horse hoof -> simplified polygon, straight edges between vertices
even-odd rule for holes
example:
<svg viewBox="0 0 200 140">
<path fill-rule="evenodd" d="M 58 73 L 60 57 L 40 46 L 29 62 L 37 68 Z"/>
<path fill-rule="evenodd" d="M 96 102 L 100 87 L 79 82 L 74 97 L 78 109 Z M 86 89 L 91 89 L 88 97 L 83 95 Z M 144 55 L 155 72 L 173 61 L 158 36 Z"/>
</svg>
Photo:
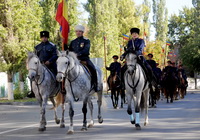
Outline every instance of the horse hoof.
<svg viewBox="0 0 200 140">
<path fill-rule="evenodd" d="M 135 120 L 134 120 L 130 122 L 132 123 L 130 124 L 135 124 Z"/>
<path fill-rule="evenodd" d="M 55 120 L 56 124 L 60 124 L 60 120 L 58 119 Z"/>
<path fill-rule="evenodd" d="M 60 128 L 65 128 L 65 124 L 60 124 Z"/>
<path fill-rule="evenodd" d="M 37 130 L 42 132 L 46 130 L 46 127 L 42 128 L 40 128 Z"/>
<path fill-rule="evenodd" d="M 148 122 L 146 122 L 145 121 L 144 126 L 147 126 L 148 124 Z"/>
<path fill-rule="evenodd" d="M 99 118 L 98 121 L 101 125 L 103 122 L 103 118 Z"/>
<path fill-rule="evenodd" d="M 74 131 L 73 130 L 70 130 L 66 133 L 70 135 L 74 134 Z"/>
<path fill-rule="evenodd" d="M 95 124 L 90 124 L 89 123 L 88 128 L 92 128 L 94 125 Z"/>
<path fill-rule="evenodd" d="M 136 130 L 141 130 L 141 128 L 139 124 L 135 124 Z"/>
<path fill-rule="evenodd" d="M 84 127 L 80 130 L 83 131 L 87 131 L 87 129 L 88 128 Z"/>
</svg>

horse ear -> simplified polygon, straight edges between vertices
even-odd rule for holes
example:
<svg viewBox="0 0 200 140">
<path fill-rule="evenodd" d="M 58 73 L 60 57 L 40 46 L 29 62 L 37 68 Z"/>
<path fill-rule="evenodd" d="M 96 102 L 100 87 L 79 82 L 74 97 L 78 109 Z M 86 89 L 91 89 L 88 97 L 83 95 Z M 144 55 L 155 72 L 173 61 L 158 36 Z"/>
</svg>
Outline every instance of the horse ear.
<svg viewBox="0 0 200 140">
<path fill-rule="evenodd" d="M 34 53 L 32 52 L 27 52 L 28 56 L 29 57 L 34 55 Z"/>
<path fill-rule="evenodd" d="M 60 56 L 61 56 L 61 53 L 58 49 L 57 51 L 57 55 Z"/>
<path fill-rule="evenodd" d="M 67 50 L 66 53 L 67 56 L 69 54 L 69 50 Z"/>
</svg>

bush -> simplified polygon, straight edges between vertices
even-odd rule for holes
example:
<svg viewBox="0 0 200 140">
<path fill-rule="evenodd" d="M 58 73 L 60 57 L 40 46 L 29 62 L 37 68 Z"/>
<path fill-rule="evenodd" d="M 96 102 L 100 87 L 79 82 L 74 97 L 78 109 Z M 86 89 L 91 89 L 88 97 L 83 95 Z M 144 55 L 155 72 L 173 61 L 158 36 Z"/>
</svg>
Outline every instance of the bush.
<svg viewBox="0 0 200 140">
<path fill-rule="evenodd" d="M 24 99 L 24 94 L 18 93 L 14 93 L 14 100 Z"/>
</svg>

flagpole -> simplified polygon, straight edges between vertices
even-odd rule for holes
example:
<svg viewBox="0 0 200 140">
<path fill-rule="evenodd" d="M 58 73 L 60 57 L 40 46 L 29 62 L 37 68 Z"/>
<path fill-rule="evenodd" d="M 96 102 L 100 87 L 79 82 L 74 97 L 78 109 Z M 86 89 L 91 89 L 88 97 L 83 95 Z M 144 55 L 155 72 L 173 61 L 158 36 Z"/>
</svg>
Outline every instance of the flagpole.
<svg viewBox="0 0 200 140">
<path fill-rule="evenodd" d="M 106 44 L 105 40 L 106 40 L 105 36 L 103 37 L 104 41 L 104 57 L 105 61 L 104 59 L 105 63 L 105 68 L 107 65 L 107 61 L 106 48 Z M 106 89 L 107 95 L 108 93 L 108 86 L 107 84 Z M 107 69 L 106 71 L 106 82 L 107 80 Z"/>
</svg>

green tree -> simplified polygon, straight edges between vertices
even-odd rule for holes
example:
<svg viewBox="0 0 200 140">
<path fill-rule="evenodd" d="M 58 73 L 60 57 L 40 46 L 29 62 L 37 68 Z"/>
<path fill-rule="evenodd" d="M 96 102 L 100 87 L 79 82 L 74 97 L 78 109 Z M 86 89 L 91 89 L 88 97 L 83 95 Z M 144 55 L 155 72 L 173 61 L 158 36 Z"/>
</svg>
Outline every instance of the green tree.
<svg viewBox="0 0 200 140">
<path fill-rule="evenodd" d="M 0 36 L 2 37 L 0 41 L 1 41 L 0 47 L 1 51 L 0 55 L 1 55 L 0 64 L 1 62 L 1 71 L 7 72 L 8 76 L 8 97 L 9 99 L 13 99 L 13 93 L 12 89 L 13 83 L 13 74 L 25 68 L 24 62 L 26 57 L 26 53 L 28 50 L 32 50 L 34 43 L 34 34 L 35 32 L 39 32 L 40 28 L 40 24 L 41 14 L 42 13 L 41 9 L 38 4 L 39 1 L 35 0 L 36 1 L 28 0 L 25 1 L 21 0 L 16 1 L 6 0 L 1 0 L 0 9 L 1 14 L 0 15 L 0 28 L 3 32 L 0 32 Z"/>
<path fill-rule="evenodd" d="M 153 19 L 154 23 L 153 24 L 156 30 L 156 40 L 159 40 L 163 42 L 163 46 L 165 44 L 167 35 L 168 27 L 168 11 L 166 7 L 165 6 L 166 3 L 165 0 L 153 0 L 153 12 L 154 14 Z"/>
<path fill-rule="evenodd" d="M 43 15 L 41 19 L 41 25 L 42 29 L 50 32 L 50 40 L 57 45 L 59 44 L 60 46 L 60 40 L 59 29 L 60 29 L 58 24 L 56 20 L 55 19 L 55 15 L 57 8 L 58 4 L 60 0 L 43 0 L 39 2 L 41 3 L 40 4 L 43 10 Z M 39 32 L 37 35 L 39 36 Z"/>
<path fill-rule="evenodd" d="M 109 0 L 111 1 L 103 0 L 88 0 L 88 2 L 85 6 L 86 11 L 88 11 L 90 15 L 89 17 L 88 26 L 89 29 L 88 36 L 91 41 L 91 56 L 94 57 L 104 57 L 103 40 L 103 36 L 107 37 L 106 38 L 106 44 L 107 50 L 108 62 L 111 62 L 111 56 L 114 54 L 118 54 L 119 52 L 118 33 L 118 20 L 116 17 L 117 9 L 116 0 Z"/>
<path fill-rule="evenodd" d="M 154 12 L 153 19 L 153 24 L 156 30 L 156 42 L 160 42 L 155 44 L 160 44 L 160 47 L 164 49 L 167 54 L 166 50 L 167 51 L 169 51 L 168 45 L 167 47 L 166 44 L 168 29 L 168 11 L 165 5 L 166 5 L 166 4 L 165 0 L 153 0 L 153 6 L 152 4 L 153 10 L 153 14 Z M 163 56 L 161 64 L 164 65 L 165 65 L 166 60 L 167 58 L 165 54 L 164 57 Z"/>
</svg>

